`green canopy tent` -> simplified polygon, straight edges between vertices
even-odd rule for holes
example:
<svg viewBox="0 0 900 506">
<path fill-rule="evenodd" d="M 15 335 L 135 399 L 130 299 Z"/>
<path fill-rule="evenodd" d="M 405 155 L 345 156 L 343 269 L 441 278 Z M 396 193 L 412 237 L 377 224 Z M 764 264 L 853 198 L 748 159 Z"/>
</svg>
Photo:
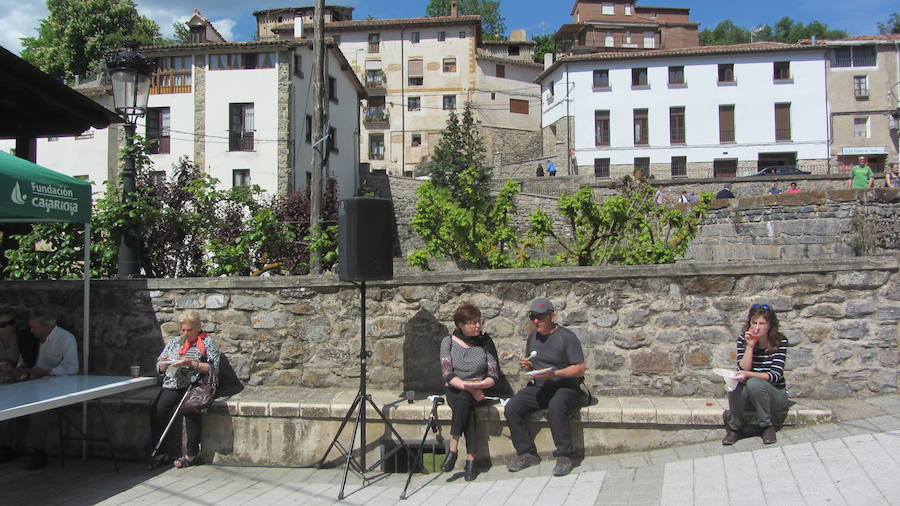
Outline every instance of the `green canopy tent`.
<svg viewBox="0 0 900 506">
<path fill-rule="evenodd" d="M 88 374 L 89 354 L 90 244 L 91 183 L 59 173 L 6 153 L 0 151 L 0 222 L 67 222 L 84 224 L 84 261 L 83 346 L 84 374 Z"/>
</svg>

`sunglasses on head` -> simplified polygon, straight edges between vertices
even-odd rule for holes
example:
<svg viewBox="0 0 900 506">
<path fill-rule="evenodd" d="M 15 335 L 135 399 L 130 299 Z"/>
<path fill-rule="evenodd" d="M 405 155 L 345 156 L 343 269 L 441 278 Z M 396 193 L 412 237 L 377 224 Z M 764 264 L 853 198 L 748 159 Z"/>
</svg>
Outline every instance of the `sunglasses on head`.
<svg viewBox="0 0 900 506">
<path fill-rule="evenodd" d="M 538 320 L 543 319 L 550 315 L 553 312 L 545 312 L 541 313 L 535 312 L 532 311 L 527 314 L 529 320 Z"/>
<path fill-rule="evenodd" d="M 765 304 L 753 304 L 752 306 L 751 304 L 751 309 L 761 308 L 767 311 L 771 309 L 769 305 Z"/>
<path fill-rule="evenodd" d="M 0 328 L 5 328 L 3 327 L 11 326 L 15 325 L 15 319 L 10 319 L 12 320 L 4 321 L 0 321 Z"/>
</svg>

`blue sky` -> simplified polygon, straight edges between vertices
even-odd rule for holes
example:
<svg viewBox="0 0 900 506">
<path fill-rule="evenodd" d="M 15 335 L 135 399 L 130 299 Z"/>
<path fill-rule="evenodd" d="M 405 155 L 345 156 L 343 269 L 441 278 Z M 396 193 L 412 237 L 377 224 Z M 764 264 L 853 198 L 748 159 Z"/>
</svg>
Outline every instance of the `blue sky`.
<svg viewBox="0 0 900 506">
<path fill-rule="evenodd" d="M 740 26 L 749 28 L 762 24 L 773 24 L 783 16 L 807 23 L 816 19 L 835 29 L 843 29 L 851 35 L 872 34 L 877 33 L 876 21 L 885 21 L 892 12 L 900 12 L 900 3 L 896 0 L 858 0 L 854 2 L 811 0 L 640 0 L 637 5 L 651 5 L 685 7 L 691 8 L 691 19 L 701 23 L 701 28 L 712 28 L 721 21 L 730 18 Z M 251 2 L 244 0 L 136 0 L 139 12 L 156 20 L 165 35 L 171 34 L 171 25 L 190 16 L 194 9 L 199 9 L 231 41 L 249 40 L 255 30 L 255 20 L 252 11 L 268 8 L 313 5 L 313 0 L 258 0 Z M 501 0 L 501 9 L 508 30 L 525 28 L 529 38 L 545 33 L 553 33 L 560 25 L 571 22 L 572 0 Z M 20 37 L 35 36 L 39 20 L 47 16 L 45 0 L 0 0 L 0 45 L 16 53 L 21 51 Z M 329 3 L 355 7 L 354 18 L 361 19 L 370 14 L 378 18 L 417 17 L 424 15 L 428 0 L 343 0 Z"/>
</svg>

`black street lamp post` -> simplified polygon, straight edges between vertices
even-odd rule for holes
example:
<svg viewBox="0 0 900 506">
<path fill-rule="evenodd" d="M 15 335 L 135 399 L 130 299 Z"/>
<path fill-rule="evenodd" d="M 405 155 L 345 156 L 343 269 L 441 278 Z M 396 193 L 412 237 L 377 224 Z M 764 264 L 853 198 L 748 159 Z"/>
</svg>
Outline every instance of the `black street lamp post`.
<svg viewBox="0 0 900 506">
<path fill-rule="evenodd" d="M 136 189 L 135 180 L 136 171 L 135 164 L 135 156 L 132 149 L 136 132 L 136 120 L 145 114 L 148 102 L 151 79 L 155 64 L 153 60 L 145 58 L 137 49 L 137 45 L 132 45 L 127 48 L 108 55 L 106 61 L 112 83 L 114 108 L 125 119 L 125 137 L 126 147 L 123 170 L 123 203 L 131 202 Z M 131 278 L 137 276 L 140 270 L 138 257 L 139 241 L 134 231 L 130 230 L 121 233 L 119 241 L 117 272 L 119 278 Z"/>
</svg>

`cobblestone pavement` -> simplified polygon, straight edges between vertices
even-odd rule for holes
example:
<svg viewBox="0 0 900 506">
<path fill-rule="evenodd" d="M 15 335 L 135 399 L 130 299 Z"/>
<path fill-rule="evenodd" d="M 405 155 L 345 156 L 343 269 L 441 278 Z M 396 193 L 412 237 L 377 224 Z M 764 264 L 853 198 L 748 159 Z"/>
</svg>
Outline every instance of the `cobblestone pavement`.
<svg viewBox="0 0 900 506">
<path fill-rule="evenodd" d="M 56 458 L 42 471 L 23 471 L 24 458 L 0 465 L 0 487 L 3 504 L 206 504 L 425 504 L 436 506 L 446 504 L 516 504 L 686 505 L 759 504 L 899 504 L 900 498 L 900 395 L 889 395 L 863 401 L 835 401 L 838 422 L 814 426 L 782 429 L 775 445 L 763 446 L 758 437 L 747 437 L 731 447 L 723 447 L 717 441 L 679 447 L 585 458 L 568 477 L 551 477 L 552 461 L 544 460 L 540 465 L 512 474 L 500 464 L 483 471 L 474 482 L 463 481 L 461 461 L 454 473 L 415 475 L 406 500 L 399 499 L 406 475 L 384 475 L 361 487 L 362 481 L 350 474 L 343 501 L 337 500 L 341 477 L 341 469 L 234 467 L 203 465 L 181 470 L 171 468 L 147 473 L 138 463 L 124 463 L 117 474 L 109 460 L 69 460 L 63 469 Z"/>
</svg>

